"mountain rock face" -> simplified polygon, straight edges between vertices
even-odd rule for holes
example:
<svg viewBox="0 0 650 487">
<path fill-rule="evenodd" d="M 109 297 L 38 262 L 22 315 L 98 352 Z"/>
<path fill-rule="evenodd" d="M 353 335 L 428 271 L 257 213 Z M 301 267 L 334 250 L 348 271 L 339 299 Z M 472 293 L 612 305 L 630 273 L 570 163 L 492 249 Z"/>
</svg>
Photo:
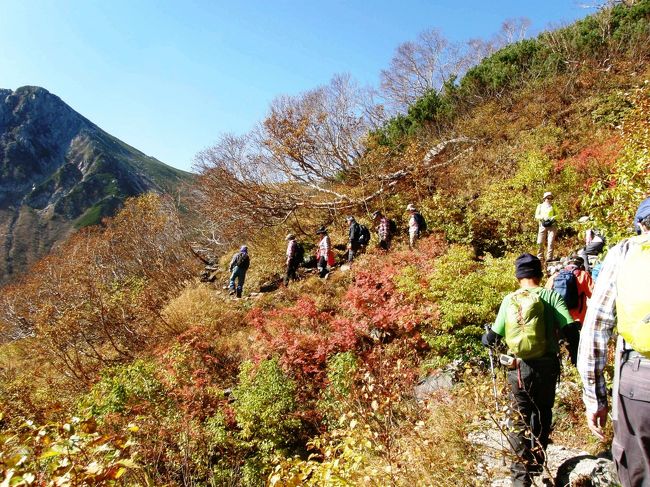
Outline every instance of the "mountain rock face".
<svg viewBox="0 0 650 487">
<path fill-rule="evenodd" d="M 106 216 L 112 216 L 121 206 L 125 198 L 151 191 L 169 194 L 192 175 L 166 165 L 144 154 L 105 132 L 64 103 L 60 98 L 39 87 L 26 86 L 13 91 L 0 88 L 0 284 L 25 271 L 27 267 L 43 256 L 58 242 L 68 237 L 75 229 L 98 223 Z"/>
</svg>

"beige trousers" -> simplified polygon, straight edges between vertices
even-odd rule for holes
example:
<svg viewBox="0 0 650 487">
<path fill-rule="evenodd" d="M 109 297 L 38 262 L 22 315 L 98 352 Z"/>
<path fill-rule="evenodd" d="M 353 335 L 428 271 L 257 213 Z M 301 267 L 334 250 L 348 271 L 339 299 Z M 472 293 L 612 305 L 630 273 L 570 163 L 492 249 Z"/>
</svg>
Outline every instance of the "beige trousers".
<svg viewBox="0 0 650 487">
<path fill-rule="evenodd" d="M 537 258 L 542 259 L 543 255 L 543 251 L 544 243 L 545 239 L 547 242 L 546 261 L 554 260 L 553 259 L 554 242 L 557 231 L 556 225 L 549 227 L 544 227 L 540 223 L 537 238 L 538 249 Z"/>
</svg>

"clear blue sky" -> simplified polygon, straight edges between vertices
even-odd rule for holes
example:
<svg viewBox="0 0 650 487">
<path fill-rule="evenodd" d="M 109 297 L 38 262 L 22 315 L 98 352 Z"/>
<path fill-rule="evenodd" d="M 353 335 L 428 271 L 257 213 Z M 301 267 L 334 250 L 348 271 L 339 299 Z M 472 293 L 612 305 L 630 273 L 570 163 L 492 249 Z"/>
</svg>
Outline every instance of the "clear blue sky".
<svg viewBox="0 0 650 487">
<path fill-rule="evenodd" d="M 387 67 L 397 44 L 415 38 L 422 30 L 436 26 L 449 39 L 459 41 L 479 37 L 486 38 L 497 32 L 505 18 L 526 17 L 532 21 L 531 32 L 536 33 L 553 25 L 568 23 L 593 11 L 581 8 L 576 0 L 514 1 L 391 0 L 331 0 L 319 2 L 304 0 L 212 0 L 1 0 L 0 5 L 0 88 L 14 89 L 26 85 L 38 85 L 61 97 L 69 105 L 111 134 L 170 165 L 189 171 L 195 153 L 215 142 L 222 132 L 244 133 L 265 116 L 270 101 L 279 94 L 296 94 L 328 82 L 334 73 L 349 73 L 362 84 L 378 85 L 380 69 Z"/>
</svg>

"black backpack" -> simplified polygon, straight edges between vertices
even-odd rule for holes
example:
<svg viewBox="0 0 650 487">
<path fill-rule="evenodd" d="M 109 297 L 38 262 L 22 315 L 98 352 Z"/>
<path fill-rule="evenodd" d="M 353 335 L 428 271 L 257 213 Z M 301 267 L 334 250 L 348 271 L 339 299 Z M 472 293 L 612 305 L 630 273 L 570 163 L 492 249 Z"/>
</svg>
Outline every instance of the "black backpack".
<svg viewBox="0 0 650 487">
<path fill-rule="evenodd" d="M 371 237 L 369 229 L 364 225 L 363 224 L 359 224 L 359 232 L 358 243 L 362 245 L 367 245 L 370 240 Z"/>
<path fill-rule="evenodd" d="M 391 218 L 388 222 L 389 233 L 390 235 L 394 235 L 397 233 L 398 229 L 396 222 L 392 219 Z"/>
<path fill-rule="evenodd" d="M 305 252 L 304 247 L 301 242 L 296 242 L 296 245 L 294 254 L 292 258 L 294 262 L 299 263 L 297 264 L 302 264 L 304 260 L 304 254 Z"/>
<path fill-rule="evenodd" d="M 418 226 L 418 229 L 420 233 L 425 232 L 427 229 L 427 225 L 425 220 L 423 216 L 418 212 L 413 215 Z"/>
</svg>

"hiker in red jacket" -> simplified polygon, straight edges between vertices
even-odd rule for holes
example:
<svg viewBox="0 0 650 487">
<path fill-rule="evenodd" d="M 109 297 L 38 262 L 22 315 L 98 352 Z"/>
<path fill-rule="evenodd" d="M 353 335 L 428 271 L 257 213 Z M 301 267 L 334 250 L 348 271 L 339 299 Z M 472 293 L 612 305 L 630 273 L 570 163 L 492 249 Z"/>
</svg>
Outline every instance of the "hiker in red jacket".
<svg viewBox="0 0 650 487">
<path fill-rule="evenodd" d="M 569 306 L 576 303 L 567 303 L 571 316 L 581 325 L 584 321 L 587 310 L 587 303 L 592 294 L 594 285 L 592 277 L 584 268 L 584 259 L 576 255 L 571 255 L 567 261 L 565 266 L 562 270 L 572 272 L 576 278 L 577 292 L 577 304 L 574 306 Z M 557 272 L 551 276 L 547 282 L 545 287 L 549 289 L 554 289 L 555 278 L 560 274 Z"/>
</svg>

